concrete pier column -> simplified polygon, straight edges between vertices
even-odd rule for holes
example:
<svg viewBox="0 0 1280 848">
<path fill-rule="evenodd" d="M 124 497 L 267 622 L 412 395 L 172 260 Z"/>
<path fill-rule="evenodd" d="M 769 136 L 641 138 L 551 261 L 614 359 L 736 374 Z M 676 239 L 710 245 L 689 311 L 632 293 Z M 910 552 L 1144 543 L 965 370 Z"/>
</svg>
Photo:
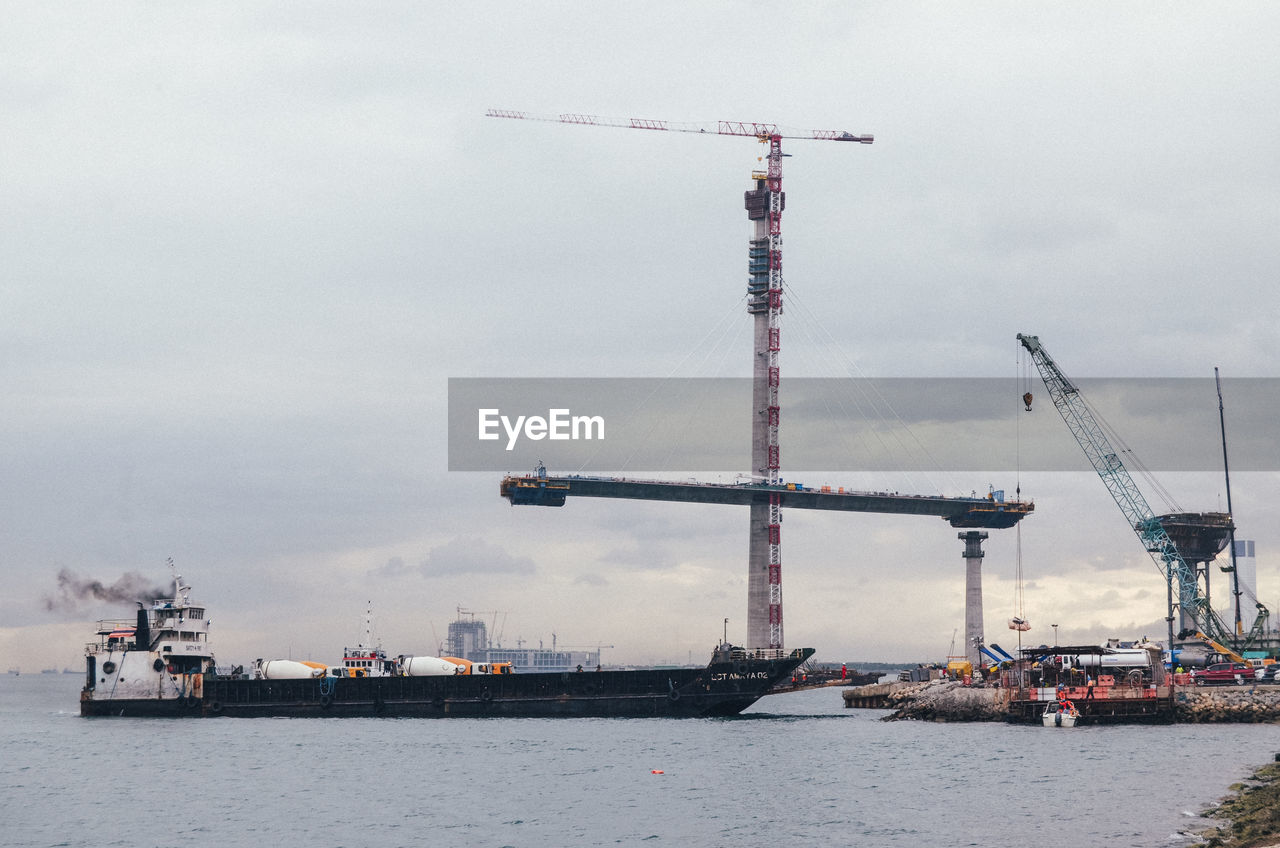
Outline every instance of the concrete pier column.
<svg viewBox="0 0 1280 848">
<path fill-rule="evenodd" d="M 983 643 L 984 638 L 981 569 L 984 554 L 981 543 L 988 538 L 988 533 L 981 531 L 968 531 L 958 534 L 958 538 L 966 543 L 963 555 L 966 565 L 965 645 L 965 657 L 976 669 L 984 663 L 976 645 Z"/>
</svg>

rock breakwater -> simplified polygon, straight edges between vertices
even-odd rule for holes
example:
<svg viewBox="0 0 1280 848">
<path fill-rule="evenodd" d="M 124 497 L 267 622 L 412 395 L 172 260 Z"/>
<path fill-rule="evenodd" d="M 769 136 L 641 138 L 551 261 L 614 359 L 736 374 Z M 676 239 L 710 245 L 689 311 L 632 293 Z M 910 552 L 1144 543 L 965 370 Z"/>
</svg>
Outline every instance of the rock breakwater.
<svg viewBox="0 0 1280 848">
<path fill-rule="evenodd" d="M 1009 718 L 1007 703 L 1011 691 L 993 687 L 970 687 L 956 681 L 929 681 L 931 682 L 879 684 L 869 687 L 850 687 L 843 692 L 847 707 L 869 707 L 893 710 L 886 720 L 966 721 L 1003 721 Z M 1280 722 L 1280 686 L 1195 688 L 1179 686 L 1174 694 L 1174 721 L 1188 723 L 1265 723 Z"/>
<path fill-rule="evenodd" d="M 991 688 L 967 687 L 956 681 L 932 681 L 930 682 L 897 684 L 898 688 L 887 695 L 886 706 L 895 711 L 886 720 L 908 719 L 938 721 L 1004 721 L 1007 715 L 999 689 Z"/>
<path fill-rule="evenodd" d="M 1243 723 L 1270 722 L 1280 721 L 1280 689 L 1269 687 L 1236 687 L 1202 688 L 1187 690 L 1180 688 L 1175 696 L 1175 721 L 1190 723 L 1225 722 Z"/>
</svg>

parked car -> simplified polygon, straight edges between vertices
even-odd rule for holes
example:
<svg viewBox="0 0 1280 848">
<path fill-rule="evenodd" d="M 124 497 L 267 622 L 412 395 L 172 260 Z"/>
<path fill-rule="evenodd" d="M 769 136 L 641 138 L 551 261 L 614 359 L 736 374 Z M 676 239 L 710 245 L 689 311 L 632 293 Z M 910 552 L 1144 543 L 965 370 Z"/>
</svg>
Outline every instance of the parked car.
<svg viewBox="0 0 1280 848">
<path fill-rule="evenodd" d="M 1225 662 L 1213 664 L 1202 670 L 1196 670 L 1192 672 L 1192 679 L 1195 685 L 1200 686 L 1207 685 L 1230 684 L 1242 685 L 1247 681 L 1253 682 L 1256 678 L 1255 669 L 1246 663 Z"/>
<path fill-rule="evenodd" d="M 1263 666 L 1258 669 L 1258 680 L 1269 683 L 1280 682 L 1280 663 L 1273 663 L 1268 665 Z"/>
</svg>

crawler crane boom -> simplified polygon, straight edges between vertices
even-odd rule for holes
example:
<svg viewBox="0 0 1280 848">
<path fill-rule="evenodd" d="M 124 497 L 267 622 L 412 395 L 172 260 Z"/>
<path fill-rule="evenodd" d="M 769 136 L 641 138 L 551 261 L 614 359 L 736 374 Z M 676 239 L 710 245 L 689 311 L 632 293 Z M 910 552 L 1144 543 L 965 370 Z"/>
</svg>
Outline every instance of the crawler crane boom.
<svg viewBox="0 0 1280 848">
<path fill-rule="evenodd" d="M 1209 634 L 1220 642 L 1228 640 L 1228 631 L 1201 593 L 1195 568 L 1186 561 L 1160 519 L 1156 516 L 1075 385 L 1066 377 L 1035 336 L 1019 334 L 1018 339 L 1031 356 L 1050 394 L 1055 406 L 1124 515 L 1166 578 L 1169 588 L 1169 647 L 1174 645 L 1173 583 L 1177 582 L 1179 608 L 1193 628 Z"/>
</svg>

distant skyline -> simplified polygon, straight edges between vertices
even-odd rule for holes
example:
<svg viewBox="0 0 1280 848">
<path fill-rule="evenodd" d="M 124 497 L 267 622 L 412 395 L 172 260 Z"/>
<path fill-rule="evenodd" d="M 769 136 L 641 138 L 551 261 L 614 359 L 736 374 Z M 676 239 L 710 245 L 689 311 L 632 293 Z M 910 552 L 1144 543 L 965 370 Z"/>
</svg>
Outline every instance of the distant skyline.
<svg viewBox="0 0 1280 848">
<path fill-rule="evenodd" d="M 864 3 L 763 9 L 725 3 L 606 6 L 500 4 L 472 10 L 392 4 L 376 15 L 344 5 L 217 4 L 188 6 L 56 4 L 10 6 L 0 40 L 6 120 L 0 290 L 3 507 L 0 667 L 78 667 L 95 620 L 130 616 L 131 604 L 61 599 L 58 575 L 112 586 L 128 575 L 165 585 L 168 556 L 210 612 L 220 662 L 287 656 L 329 659 L 361 638 L 367 605 L 383 643 L 396 653 L 429 653 L 458 606 L 504 615 L 506 641 L 612 644 L 606 663 L 702 662 L 722 632 L 745 639 L 747 514 L 731 507 L 579 501 L 560 509 L 514 509 L 498 497 L 499 473 L 447 470 L 450 378 L 740 378 L 750 374 L 750 319 L 744 306 L 749 225 L 742 203 L 760 152 L 754 140 L 494 120 L 489 107 L 699 121 L 755 120 L 876 135 L 874 146 L 789 141 L 784 173 L 786 302 L 781 349 L 784 466 L 790 381 L 799 378 L 1018 378 L 1017 332 L 1036 333 L 1075 378 L 1280 378 L 1278 69 L 1274 43 L 1280 8 L 1264 4 Z M 1083 641 L 1164 633 L 1164 581 L 1094 474 L 1035 470 L 1034 443 L 1070 449 L 1070 436 L 1047 402 L 1027 416 L 1011 396 L 980 448 L 1006 457 L 984 472 L 946 471 L 909 446 L 900 470 L 797 474 L 806 483 L 926 494 L 1018 489 L 1037 506 L 1020 531 L 992 533 L 983 570 L 987 637 L 1011 650 L 1015 569 L 1020 547 L 1031 641 Z M 818 647 L 818 661 L 942 659 L 964 617 L 962 545 L 938 519 L 786 513 L 782 552 L 787 644 Z M 1280 613 L 1280 473 L 1232 468 L 1238 536 L 1256 540 L 1260 595 Z M 1226 509 L 1220 469 L 1160 473 L 1160 481 L 1186 510 Z M 1227 399 L 1227 432 L 1243 439 L 1276 412 L 1256 397 Z M 1194 420 L 1216 438 L 1216 397 L 1153 419 L 1155 432 Z M 874 434 L 853 431 L 832 446 L 833 467 L 857 467 Z M 923 441 L 974 439 L 904 413 Z M 730 435 L 743 425 L 718 414 L 704 426 Z M 1123 434 L 1141 456 L 1148 431 Z"/>
</svg>

